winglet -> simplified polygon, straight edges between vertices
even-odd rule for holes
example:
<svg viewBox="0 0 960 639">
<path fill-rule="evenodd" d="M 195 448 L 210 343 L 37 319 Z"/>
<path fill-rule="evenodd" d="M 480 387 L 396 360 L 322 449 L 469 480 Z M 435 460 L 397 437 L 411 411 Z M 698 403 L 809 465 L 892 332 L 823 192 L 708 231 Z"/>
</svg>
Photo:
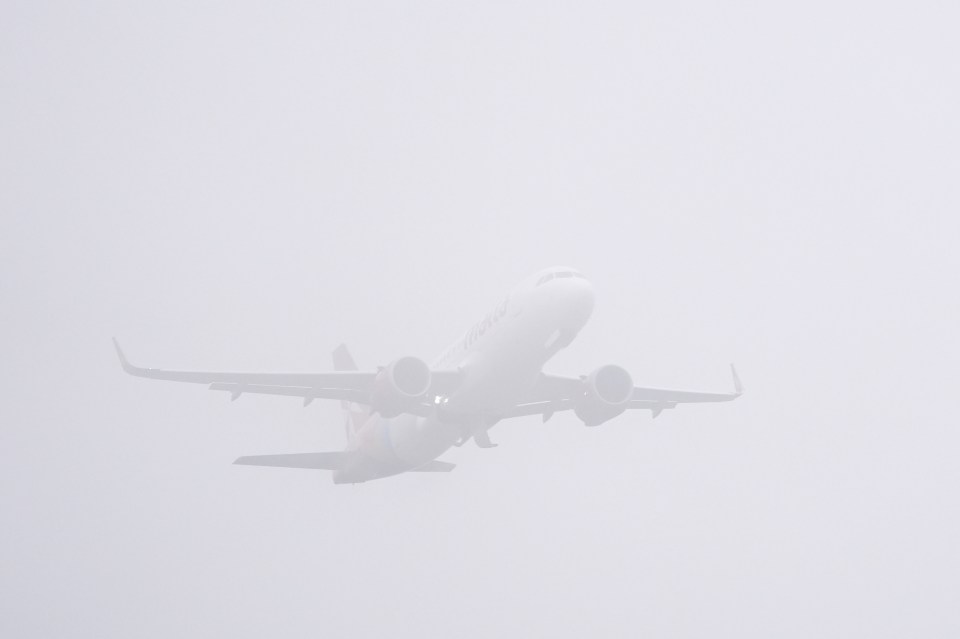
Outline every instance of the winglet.
<svg viewBox="0 0 960 639">
<path fill-rule="evenodd" d="M 735 395 L 739 396 L 743 394 L 743 386 L 735 367 L 732 362 L 730 365 L 734 386 L 735 391 Z"/>
<path fill-rule="evenodd" d="M 118 342 L 116 338 L 113 336 L 112 341 L 119 359 L 122 367 L 124 371 L 130 373 L 134 368 L 127 359 Z"/>
</svg>

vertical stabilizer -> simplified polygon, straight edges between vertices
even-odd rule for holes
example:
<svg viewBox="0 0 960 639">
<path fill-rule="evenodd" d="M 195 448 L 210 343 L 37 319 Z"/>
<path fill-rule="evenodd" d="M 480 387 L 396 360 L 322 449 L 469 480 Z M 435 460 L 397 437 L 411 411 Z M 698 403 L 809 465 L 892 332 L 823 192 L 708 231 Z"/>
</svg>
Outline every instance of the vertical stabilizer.
<svg viewBox="0 0 960 639">
<path fill-rule="evenodd" d="M 332 353 L 334 369 L 336 371 L 354 371 L 358 369 L 353 358 L 346 345 L 341 343 Z"/>
<path fill-rule="evenodd" d="M 369 417 L 369 409 L 357 403 L 341 400 L 341 404 L 345 417 L 345 431 L 348 442 L 352 442 L 356 434 Z M 332 352 L 334 371 L 354 371 L 358 369 L 353 358 L 345 344 L 341 344 Z"/>
</svg>

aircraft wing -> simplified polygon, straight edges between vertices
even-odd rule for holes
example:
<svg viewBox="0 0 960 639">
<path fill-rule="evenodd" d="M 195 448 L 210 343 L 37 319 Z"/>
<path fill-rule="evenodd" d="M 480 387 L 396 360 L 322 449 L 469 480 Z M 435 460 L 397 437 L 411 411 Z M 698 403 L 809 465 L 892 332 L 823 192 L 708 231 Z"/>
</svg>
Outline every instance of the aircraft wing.
<svg viewBox="0 0 960 639">
<path fill-rule="evenodd" d="M 279 395 L 303 398 L 305 406 L 315 399 L 336 399 L 362 403 L 368 403 L 378 371 L 339 371 L 315 373 L 261 373 L 237 372 L 185 371 L 138 367 L 129 362 L 115 338 L 113 342 L 123 370 L 133 376 L 162 380 L 206 384 L 213 390 L 230 392 L 232 400 L 245 393 Z M 442 395 L 451 392 L 460 381 L 460 371 L 431 371 L 431 387 L 428 394 Z"/>
<path fill-rule="evenodd" d="M 528 396 L 523 399 L 519 404 L 501 417 L 515 417 L 541 414 L 545 421 L 556 412 L 575 408 L 578 400 L 585 393 L 584 378 L 568 377 L 543 374 Z M 678 404 L 687 403 L 723 402 L 735 400 L 742 395 L 743 388 L 735 367 L 731 364 L 734 389 L 733 393 L 719 393 L 634 386 L 631 398 L 626 405 L 627 409 L 650 409 L 655 417 L 664 409 L 673 408 Z"/>
</svg>

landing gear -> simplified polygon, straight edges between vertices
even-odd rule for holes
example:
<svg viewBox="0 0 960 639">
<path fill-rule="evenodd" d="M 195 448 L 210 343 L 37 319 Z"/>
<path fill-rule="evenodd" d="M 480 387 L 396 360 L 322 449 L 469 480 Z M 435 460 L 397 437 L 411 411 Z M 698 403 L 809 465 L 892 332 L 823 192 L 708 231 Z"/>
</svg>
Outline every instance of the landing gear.
<svg viewBox="0 0 960 639">
<path fill-rule="evenodd" d="M 459 429 L 460 437 L 455 443 L 456 446 L 461 446 L 472 438 L 479 448 L 493 448 L 498 445 L 491 441 L 489 434 L 489 429 L 499 421 L 499 418 L 484 417 L 480 418 L 475 417 L 470 419 L 451 421 L 456 424 Z"/>
<path fill-rule="evenodd" d="M 474 434 L 473 438 L 478 447 L 483 448 L 493 448 L 498 446 L 490 440 L 488 429 L 483 427 Z"/>
</svg>

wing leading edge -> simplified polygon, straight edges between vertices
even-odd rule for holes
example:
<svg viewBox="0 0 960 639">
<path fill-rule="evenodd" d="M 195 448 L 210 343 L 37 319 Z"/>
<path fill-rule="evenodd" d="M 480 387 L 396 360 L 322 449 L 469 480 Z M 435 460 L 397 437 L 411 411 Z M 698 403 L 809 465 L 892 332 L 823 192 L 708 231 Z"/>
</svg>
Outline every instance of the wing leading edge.
<svg viewBox="0 0 960 639">
<path fill-rule="evenodd" d="M 583 378 L 567 377 L 543 374 L 527 398 L 501 417 L 515 417 L 542 414 L 546 420 L 556 412 L 574 409 L 585 391 Z M 662 410 L 674 408 L 679 404 L 688 403 L 704 403 L 733 401 L 743 395 L 743 387 L 734 365 L 730 365 L 734 388 L 733 393 L 722 393 L 641 387 L 635 386 L 625 409 L 648 409 L 656 417 Z"/>
<path fill-rule="evenodd" d="M 362 403 L 369 401 L 378 372 L 353 370 L 317 373 L 261 373 L 170 370 L 135 366 L 128 360 L 115 337 L 113 343 L 123 370 L 130 375 L 152 379 L 203 384 L 208 384 L 210 390 L 226 391 L 231 393 L 231 398 L 236 399 L 243 393 L 264 394 L 298 397 L 303 399 L 305 406 L 315 399 L 336 399 Z M 431 371 L 431 386 L 428 394 L 442 395 L 450 392 L 460 380 L 459 371 Z"/>
</svg>

